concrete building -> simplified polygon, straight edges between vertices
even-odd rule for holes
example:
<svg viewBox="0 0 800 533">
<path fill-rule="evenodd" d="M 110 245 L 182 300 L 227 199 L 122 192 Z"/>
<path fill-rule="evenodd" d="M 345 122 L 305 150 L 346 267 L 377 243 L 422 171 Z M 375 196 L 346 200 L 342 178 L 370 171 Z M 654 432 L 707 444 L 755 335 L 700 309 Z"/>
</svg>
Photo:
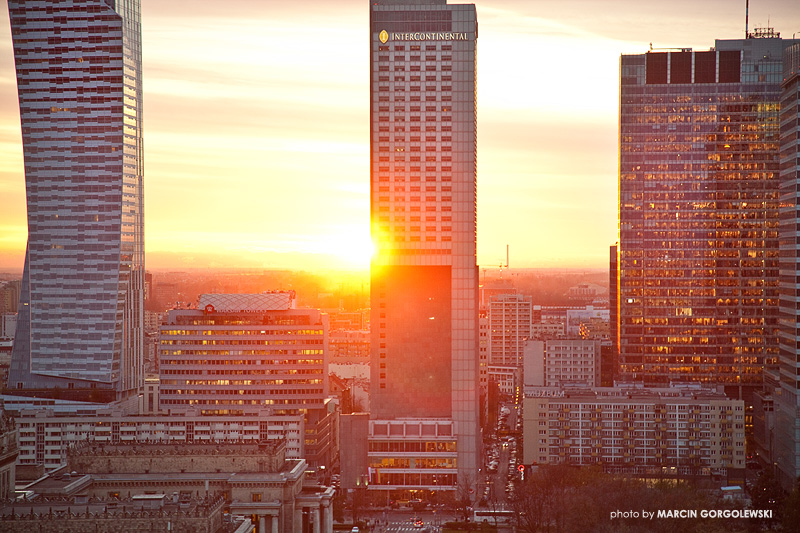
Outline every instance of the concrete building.
<svg viewBox="0 0 800 533">
<path fill-rule="evenodd" d="M 506 366 L 523 366 L 523 352 L 525 344 L 531 337 L 531 326 L 532 302 L 530 297 L 519 294 L 501 294 L 491 297 L 488 306 L 489 334 L 489 361 L 491 365 Z"/>
<path fill-rule="evenodd" d="M 183 524 L 175 530 L 218 532 L 223 526 L 222 507 L 228 508 L 231 515 L 248 518 L 258 532 L 287 533 L 332 533 L 332 489 L 305 482 L 306 463 L 303 459 L 286 459 L 282 443 L 165 445 L 161 444 L 114 445 L 88 444 L 84 442 L 70 449 L 67 467 L 30 485 L 27 489 L 34 493 L 32 505 L 36 505 L 44 496 L 52 508 L 54 499 L 67 506 L 80 500 L 83 507 L 76 513 L 63 513 L 62 520 L 86 521 L 97 532 L 111 514 L 118 520 L 160 519 L 172 509 L 183 512 L 175 517 L 205 519 L 193 524 Z M 156 524 L 132 522 L 128 530 L 150 531 Z M 38 519 L 47 520 L 45 512 Z M 116 513 L 123 506 L 126 512 Z"/>
<path fill-rule="evenodd" d="M 8 386 L 22 393 L 41 396 L 58 389 L 85 401 L 107 402 L 137 397 L 143 385 L 144 246 L 141 30 L 139 0 L 67 0 L 62 2 L 10 0 L 8 6 L 12 31 L 20 111 L 27 200 L 28 240 L 22 280 L 19 313 Z"/>
<path fill-rule="evenodd" d="M 12 281 L 0 282 L 0 315 L 11 313 L 17 313 L 20 298 L 21 284 L 21 280 L 16 280 Z"/>
<path fill-rule="evenodd" d="M 304 415 L 306 427 L 305 457 L 312 466 L 331 465 L 337 453 L 336 430 L 338 415 L 329 400 L 327 376 L 327 354 L 328 334 L 327 315 L 312 309 L 297 309 L 294 292 L 279 291 L 259 294 L 202 294 L 197 309 L 170 310 L 160 332 L 159 345 L 160 374 L 159 403 L 161 412 L 177 413 L 193 408 L 202 414 L 230 416 L 258 413 L 266 408 L 276 415 Z"/>
<path fill-rule="evenodd" d="M 331 331 L 329 337 L 329 361 L 368 362 L 370 355 L 370 332 L 363 330 L 339 330 L 335 331 Z"/>
<path fill-rule="evenodd" d="M 372 338 L 370 411 L 373 429 L 408 424 L 424 427 L 425 419 L 446 420 L 457 449 L 459 474 L 475 478 L 480 464 L 478 348 L 478 270 L 476 262 L 476 103 L 475 94 L 477 22 L 474 4 L 447 4 L 445 0 L 372 0 L 370 5 L 370 149 L 371 227 L 376 250 L 371 267 L 371 330 Z M 387 485 L 401 491 L 455 489 L 455 476 L 443 475 L 436 486 L 428 470 L 417 470 L 417 475 L 402 476 L 403 483 Z M 370 439 L 381 443 L 386 435 L 370 434 Z M 424 434 L 416 435 L 419 444 L 426 442 Z"/>
<path fill-rule="evenodd" d="M 0 315 L 0 337 L 5 338 L 14 339 L 17 323 L 17 313 L 5 313 Z"/>
<path fill-rule="evenodd" d="M 18 442 L 18 432 L 14 420 L 0 409 L 0 501 L 5 501 L 16 497 L 15 487 L 16 481 L 16 464 L 19 453 Z"/>
<path fill-rule="evenodd" d="M 148 376 L 145 380 L 144 396 L 141 414 L 160 414 L 161 412 L 159 404 L 160 378 L 156 376 Z"/>
<path fill-rule="evenodd" d="M 570 384 L 581 384 L 591 387 L 600 386 L 601 353 L 601 342 L 594 340 L 572 339 L 552 339 L 545 341 L 531 341 L 526 348 L 525 384 L 531 386 L 555 387 Z"/>
<path fill-rule="evenodd" d="M 533 322 L 531 325 L 531 338 L 540 340 L 558 338 L 565 336 L 565 323 L 561 321 L 543 321 L 541 322 Z"/>
<path fill-rule="evenodd" d="M 750 406 L 752 394 L 762 386 L 765 368 L 775 368 L 778 355 L 779 215 L 779 119 L 783 50 L 798 41 L 783 39 L 768 31 L 758 33 L 762 38 L 716 41 L 712 50 L 656 52 L 621 56 L 618 287 L 620 364 L 627 376 L 654 386 L 665 386 L 672 380 L 723 384 L 729 397 L 744 398 Z"/>
<path fill-rule="evenodd" d="M 606 472 L 635 474 L 655 477 L 726 476 L 730 482 L 743 482 L 745 456 L 744 401 L 729 399 L 720 392 L 695 386 L 660 388 L 560 388 L 527 389 L 523 403 L 524 464 L 563 464 L 579 466 L 600 465 Z"/>
<path fill-rule="evenodd" d="M 327 317 L 315 309 L 296 309 L 295 293 L 291 292 L 272 292 L 259 294 L 205 294 L 200 297 L 198 309 L 171 309 L 160 331 L 159 346 L 160 374 L 160 406 L 163 411 L 195 407 L 208 414 L 239 414 L 271 407 L 278 413 L 295 413 L 299 410 L 321 409 L 327 397 Z"/>
<path fill-rule="evenodd" d="M 566 336 L 578 337 L 584 331 L 591 329 L 593 324 L 599 321 L 607 324 L 610 318 L 610 310 L 606 308 L 598 308 L 590 305 L 583 308 L 576 308 L 568 309 L 566 313 Z M 609 334 L 606 330 L 606 338 Z"/>
<path fill-rule="evenodd" d="M 46 471 L 55 470 L 66 462 L 70 447 L 86 441 L 106 445 L 132 445 L 159 442 L 174 444 L 208 443 L 221 444 L 244 442 L 258 442 L 285 441 L 285 455 L 291 459 L 302 459 L 306 454 L 305 432 L 306 426 L 302 415 L 272 415 L 266 410 L 261 413 L 236 416 L 202 415 L 197 412 L 185 411 L 181 416 L 167 415 L 128 415 L 109 409 L 85 413 L 58 413 L 51 409 L 27 409 L 14 413 L 19 437 L 19 453 L 18 464 L 24 466 L 43 465 Z"/>
<path fill-rule="evenodd" d="M 457 438 L 454 421 L 447 419 L 426 419 L 369 420 L 368 456 L 370 500 L 376 505 L 385 505 L 392 500 L 421 500 L 434 503 L 453 502 L 457 496 L 458 464 Z"/>
<path fill-rule="evenodd" d="M 47 476 L 35 485 L 40 492 L 33 501 L 23 501 L 12 505 L 6 502 L 0 503 L 0 519 L 4 533 L 28 533 L 32 531 L 45 531 L 49 533 L 115 533 L 133 531 L 167 531 L 201 533 L 218 533 L 225 530 L 234 533 L 251 533 L 255 530 L 250 519 L 227 517 L 225 511 L 227 504 L 221 494 L 212 495 L 208 498 L 186 498 L 176 501 L 164 494 L 137 494 L 129 500 L 120 501 L 116 498 L 89 499 L 83 495 L 74 495 L 73 487 L 90 487 L 90 476 L 81 476 L 76 480 L 69 474 L 60 474 L 58 478 Z"/>
<path fill-rule="evenodd" d="M 521 392 L 523 384 L 522 374 L 523 368 L 518 366 L 489 365 L 487 369 L 487 379 L 498 387 L 500 394 L 514 398 Z"/>
</svg>

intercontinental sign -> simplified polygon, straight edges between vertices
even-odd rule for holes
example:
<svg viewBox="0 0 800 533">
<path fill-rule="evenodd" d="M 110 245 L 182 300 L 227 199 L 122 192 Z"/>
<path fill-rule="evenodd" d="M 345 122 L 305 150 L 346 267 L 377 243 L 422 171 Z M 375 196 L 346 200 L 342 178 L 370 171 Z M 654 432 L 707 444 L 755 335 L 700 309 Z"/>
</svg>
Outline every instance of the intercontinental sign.
<svg viewBox="0 0 800 533">
<path fill-rule="evenodd" d="M 385 30 L 382 30 L 379 35 L 380 42 L 385 44 L 388 40 L 399 41 L 414 41 L 437 40 L 446 40 L 450 41 L 465 40 L 470 40 L 469 34 L 465 32 L 415 32 L 407 33 L 405 32 L 389 33 Z"/>
</svg>

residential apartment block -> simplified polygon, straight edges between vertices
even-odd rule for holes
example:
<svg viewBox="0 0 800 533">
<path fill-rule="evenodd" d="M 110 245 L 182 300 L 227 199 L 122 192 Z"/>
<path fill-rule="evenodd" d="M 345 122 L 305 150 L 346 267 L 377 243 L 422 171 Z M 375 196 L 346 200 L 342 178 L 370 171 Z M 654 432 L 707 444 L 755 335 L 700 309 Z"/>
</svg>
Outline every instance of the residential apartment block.
<svg viewBox="0 0 800 533">
<path fill-rule="evenodd" d="M 560 464 L 580 466 L 601 465 L 606 472 L 625 473 L 657 477 L 690 476 L 728 476 L 732 481 L 742 475 L 745 465 L 744 401 L 727 399 L 723 393 L 694 385 L 665 388 L 576 388 L 564 387 L 526 390 L 523 402 L 524 462 L 531 464 Z"/>
</svg>

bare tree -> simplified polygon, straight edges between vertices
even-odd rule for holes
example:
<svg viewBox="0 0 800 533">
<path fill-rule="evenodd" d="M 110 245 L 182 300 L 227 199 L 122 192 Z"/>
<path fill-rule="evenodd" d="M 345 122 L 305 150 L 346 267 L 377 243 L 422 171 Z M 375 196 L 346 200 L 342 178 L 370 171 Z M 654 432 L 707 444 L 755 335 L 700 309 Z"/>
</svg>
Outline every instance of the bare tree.
<svg viewBox="0 0 800 533">
<path fill-rule="evenodd" d="M 470 509 L 476 500 L 476 482 L 475 475 L 471 473 L 466 473 L 466 474 L 458 476 L 457 493 L 457 501 L 459 508 L 462 513 L 463 521 L 466 522 L 470 514 Z"/>
</svg>

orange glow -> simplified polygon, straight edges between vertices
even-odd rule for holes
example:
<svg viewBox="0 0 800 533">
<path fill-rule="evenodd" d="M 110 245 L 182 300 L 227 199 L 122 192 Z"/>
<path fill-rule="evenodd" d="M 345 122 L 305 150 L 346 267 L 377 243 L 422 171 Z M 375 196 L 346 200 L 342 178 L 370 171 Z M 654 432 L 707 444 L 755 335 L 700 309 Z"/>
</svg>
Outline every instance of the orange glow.
<svg viewBox="0 0 800 533">
<path fill-rule="evenodd" d="M 318 268 L 367 268 L 371 257 L 369 189 L 369 52 L 366 39 L 366 4 L 312 0 L 301 9 L 294 3 L 229 1 L 224 4 L 197 0 L 188 11 L 182 3 L 142 1 L 146 238 L 147 268 L 233 267 Z M 608 266 L 608 246 L 617 240 L 617 135 L 620 53 L 645 53 L 651 40 L 657 46 L 692 46 L 699 50 L 714 46 L 714 38 L 739 38 L 742 18 L 736 10 L 710 8 L 696 12 L 697 3 L 675 0 L 669 13 L 656 3 L 615 0 L 613 9 L 603 2 L 520 2 L 475 0 L 481 29 L 478 44 L 478 264 L 505 263 L 505 245 L 510 244 L 511 267 Z M 0 269 L 21 271 L 26 242 L 24 170 L 8 9 L 0 7 Z M 788 0 L 772 6 L 776 30 L 788 33 L 800 25 L 800 11 Z M 766 22 L 768 13 L 752 12 L 751 19 Z M 691 25 L 684 18 L 689 10 L 695 14 Z"/>
</svg>

